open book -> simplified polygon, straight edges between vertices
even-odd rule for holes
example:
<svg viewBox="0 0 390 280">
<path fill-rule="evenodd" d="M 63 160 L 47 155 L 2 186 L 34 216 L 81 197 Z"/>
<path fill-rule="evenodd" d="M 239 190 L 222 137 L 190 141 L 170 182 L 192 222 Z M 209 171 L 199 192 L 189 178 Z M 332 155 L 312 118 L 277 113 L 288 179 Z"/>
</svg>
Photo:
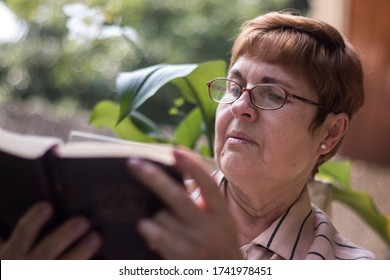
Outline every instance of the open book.
<svg viewBox="0 0 390 280">
<path fill-rule="evenodd" d="M 84 214 L 90 219 L 94 227 L 103 234 L 103 246 L 96 257 L 100 259 L 159 259 L 158 255 L 148 249 L 144 240 L 137 232 L 135 225 L 140 218 L 151 216 L 164 206 L 160 200 L 130 174 L 126 167 L 126 160 L 130 157 L 139 157 L 151 160 L 162 167 L 177 180 L 182 180 L 180 175 L 172 165 L 173 160 L 171 147 L 133 142 L 121 141 L 114 143 L 109 139 L 66 143 L 57 138 L 22 135 L 5 131 L 0 129 L 0 235 L 4 238 L 8 238 L 21 215 L 25 213 L 33 203 L 42 200 L 51 200 L 55 207 L 55 217 L 44 231 L 48 231 L 68 217 L 75 214 Z"/>
</svg>

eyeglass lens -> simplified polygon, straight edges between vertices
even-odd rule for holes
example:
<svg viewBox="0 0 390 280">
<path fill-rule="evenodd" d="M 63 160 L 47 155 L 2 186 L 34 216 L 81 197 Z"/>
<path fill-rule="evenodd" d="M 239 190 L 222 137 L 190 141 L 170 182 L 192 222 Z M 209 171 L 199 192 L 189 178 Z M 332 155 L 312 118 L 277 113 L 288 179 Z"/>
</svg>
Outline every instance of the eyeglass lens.
<svg viewBox="0 0 390 280">
<path fill-rule="evenodd" d="M 257 107 L 265 109 L 275 109 L 279 108 L 284 104 L 286 97 L 286 93 L 280 88 L 274 85 L 265 85 L 256 86 L 250 90 L 248 90 L 252 101 Z M 237 100 L 240 96 L 242 92 L 242 87 L 238 84 L 232 81 L 223 79 L 213 80 L 210 84 L 209 82 L 210 93 L 210 97 L 215 101 L 221 103 L 231 103 Z"/>
</svg>

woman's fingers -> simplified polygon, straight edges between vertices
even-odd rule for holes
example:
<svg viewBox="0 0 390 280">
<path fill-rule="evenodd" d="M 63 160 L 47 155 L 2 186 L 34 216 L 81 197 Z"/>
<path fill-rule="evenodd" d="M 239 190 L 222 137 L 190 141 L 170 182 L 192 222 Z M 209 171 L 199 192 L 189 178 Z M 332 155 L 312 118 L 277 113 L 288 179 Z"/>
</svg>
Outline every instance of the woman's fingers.
<svg viewBox="0 0 390 280">
<path fill-rule="evenodd" d="M 31 258 L 36 259 L 52 259 L 60 257 L 61 254 L 90 229 L 90 225 L 89 221 L 85 218 L 80 216 L 81 217 L 75 217 L 68 220 L 60 226 L 47 236 L 40 243 L 36 245 L 34 249 L 31 253 Z"/>
<path fill-rule="evenodd" d="M 149 219 L 142 219 L 138 224 L 138 229 L 141 234 L 146 240 L 150 249 L 154 250 L 160 253 L 162 253 L 162 248 L 166 247 L 165 244 L 170 243 L 169 239 L 173 237 L 172 236 L 171 233 L 167 231 L 168 230 L 160 225 L 160 224 L 153 220 Z"/>
<path fill-rule="evenodd" d="M 163 258 L 168 259 L 187 259 L 191 258 L 194 248 L 190 245 L 192 245 L 192 240 L 190 240 L 186 234 L 182 234 L 184 230 L 176 228 L 175 230 L 163 224 L 159 221 L 155 219 L 142 219 L 138 225 L 138 229 L 147 242 L 149 248 L 159 253 Z"/>
<path fill-rule="evenodd" d="M 101 242 L 101 238 L 99 234 L 90 232 L 87 236 L 83 237 L 90 228 L 90 222 L 84 217 L 74 217 L 68 220 L 58 227 L 53 231 L 37 241 L 37 239 L 43 227 L 53 215 L 53 208 L 48 202 L 40 202 L 36 204 L 20 219 L 8 241 L 4 243 L 0 243 L 0 259 L 54 259 L 60 257 L 71 259 L 83 259 L 90 258 L 100 248 Z"/>
<path fill-rule="evenodd" d="M 53 231 L 37 242 L 37 238 L 40 232 L 43 227 L 53 215 L 53 208 L 48 202 L 40 202 L 35 205 L 21 218 L 9 240 L 1 246 L 1 250 L 0 254 L 2 259 L 52 259 L 60 257 L 66 251 L 89 230 L 90 224 L 86 218 L 82 217 L 77 217 L 71 218 Z M 101 241 L 99 236 L 94 235 L 85 237 L 64 256 L 65 258 L 82 259 L 91 257 L 96 252 L 100 245 Z"/>
<path fill-rule="evenodd" d="M 188 194 L 184 186 L 177 182 L 156 165 L 147 161 L 139 159 L 130 159 L 128 162 L 129 170 L 159 197 L 177 216 L 183 220 L 191 220 L 196 209 L 196 206 Z"/>
<path fill-rule="evenodd" d="M 188 195 L 184 188 L 175 181 L 162 170 L 154 164 L 140 159 L 130 159 L 128 163 L 130 171 L 139 179 L 144 183 L 155 193 L 181 218 L 188 221 L 198 218 L 199 213 L 198 206 L 194 204 L 192 200 Z M 204 163 L 200 158 L 189 152 L 175 149 L 174 154 L 176 161 L 176 167 L 184 174 L 188 175 L 195 181 L 201 192 L 201 197 L 199 201 L 202 201 L 205 209 L 204 210 L 218 211 L 220 213 L 226 211 L 226 206 L 217 187 L 217 184 Z"/>
<path fill-rule="evenodd" d="M 78 242 L 76 246 L 75 246 L 64 255 L 60 258 L 62 259 L 75 260 L 82 260 L 91 258 L 97 252 L 100 247 L 102 243 L 102 238 L 99 233 L 95 232 L 90 232 L 92 233 L 87 234 L 83 239 Z"/>
<path fill-rule="evenodd" d="M 179 150 L 175 150 L 174 153 L 175 158 L 177 167 L 184 173 L 188 174 L 196 183 L 200 190 L 203 203 L 207 210 L 222 212 L 226 211 L 226 207 L 224 202 L 218 189 L 217 184 L 213 177 L 210 176 L 210 172 L 203 163 L 200 158 L 195 155 L 185 151 Z"/>
<path fill-rule="evenodd" d="M 233 259 L 239 256 L 238 244 L 235 225 L 223 198 L 220 193 L 216 182 L 203 162 L 197 157 L 189 152 L 175 151 L 176 166 L 183 174 L 187 175 L 196 182 L 201 192 L 201 198 L 204 203 L 204 207 L 199 207 L 188 194 L 184 188 L 155 164 L 137 159 L 129 160 L 130 171 L 167 204 L 169 209 L 159 211 L 153 218 L 141 220 L 138 225 L 139 231 L 149 244 L 150 248 L 160 253 L 164 258 L 181 259 L 215 259 L 224 258 Z"/>
<path fill-rule="evenodd" d="M 25 255 L 31 248 L 44 224 L 50 219 L 53 213 L 53 209 L 49 203 L 45 202 L 40 202 L 35 205 L 21 218 L 7 244 L 15 253 L 17 252 L 21 255 Z"/>
</svg>

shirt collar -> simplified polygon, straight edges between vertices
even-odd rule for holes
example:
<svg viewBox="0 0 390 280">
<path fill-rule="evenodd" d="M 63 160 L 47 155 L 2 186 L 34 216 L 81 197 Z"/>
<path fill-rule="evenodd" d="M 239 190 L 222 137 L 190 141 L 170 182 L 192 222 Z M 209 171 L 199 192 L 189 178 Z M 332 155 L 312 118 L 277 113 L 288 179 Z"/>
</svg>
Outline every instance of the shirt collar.
<svg viewBox="0 0 390 280">
<path fill-rule="evenodd" d="M 243 247 L 258 246 L 266 248 L 284 259 L 305 259 L 307 253 L 313 241 L 313 232 L 315 220 L 311 206 L 311 202 L 307 185 L 306 185 L 297 199 L 286 211 L 285 213 L 272 223 L 270 227 L 261 233 L 248 244 L 241 246 Z M 221 171 L 214 173 L 214 177 L 219 184 L 220 189 L 224 194 L 226 185 L 224 182 L 225 179 Z M 198 193 L 195 197 L 196 197 L 200 194 Z"/>
<path fill-rule="evenodd" d="M 297 200 L 286 211 L 283 215 L 273 222 L 271 226 L 256 237 L 252 242 L 253 245 L 264 247 L 285 259 L 300 259 L 304 258 L 313 239 L 312 233 L 314 222 L 310 200 L 307 187 L 306 185 Z"/>
</svg>

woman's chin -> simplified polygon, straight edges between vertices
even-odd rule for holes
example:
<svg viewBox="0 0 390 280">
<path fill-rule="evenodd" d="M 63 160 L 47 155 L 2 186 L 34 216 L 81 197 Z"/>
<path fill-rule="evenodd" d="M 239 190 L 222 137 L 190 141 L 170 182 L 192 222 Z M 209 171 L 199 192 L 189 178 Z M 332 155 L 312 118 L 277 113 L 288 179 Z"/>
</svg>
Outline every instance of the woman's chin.
<svg viewBox="0 0 390 280">
<path fill-rule="evenodd" d="M 234 174 L 244 173 L 248 173 L 248 171 L 256 166 L 258 166 L 259 162 L 260 156 L 253 152 L 246 151 L 240 151 L 228 149 L 225 149 L 221 151 L 218 159 L 217 164 L 220 168 L 226 172 Z"/>
</svg>

